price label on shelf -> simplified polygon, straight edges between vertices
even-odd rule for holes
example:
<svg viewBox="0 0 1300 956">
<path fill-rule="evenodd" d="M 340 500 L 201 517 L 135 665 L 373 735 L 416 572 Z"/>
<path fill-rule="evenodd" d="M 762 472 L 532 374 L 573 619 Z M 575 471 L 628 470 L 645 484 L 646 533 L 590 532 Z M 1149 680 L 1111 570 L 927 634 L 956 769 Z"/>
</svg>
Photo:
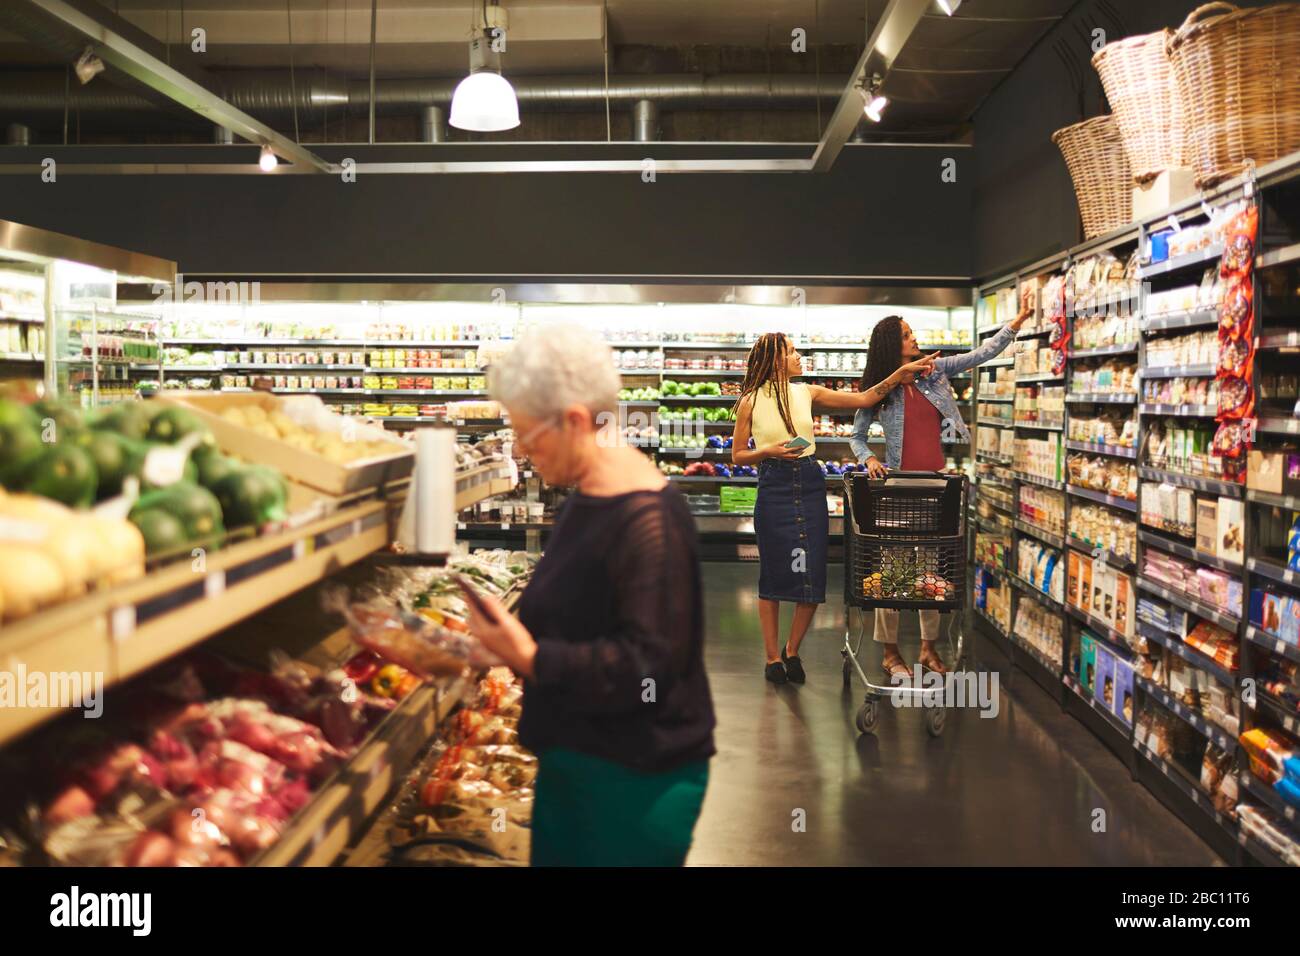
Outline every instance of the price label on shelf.
<svg viewBox="0 0 1300 956">
<path fill-rule="evenodd" d="M 527 470 L 523 472 L 523 476 L 525 479 L 530 478 L 534 475 L 531 470 Z"/>
<path fill-rule="evenodd" d="M 131 635 L 136 627 L 136 611 L 134 605 L 128 605 L 115 608 L 111 611 L 109 616 L 110 634 L 114 641 L 122 641 Z"/>
<path fill-rule="evenodd" d="M 226 579 L 224 571 L 217 571 L 207 575 L 204 582 L 205 596 L 210 599 L 218 597 L 226 591 Z"/>
<path fill-rule="evenodd" d="M 457 521 L 457 530 L 466 530 L 466 523 L 462 521 Z"/>
<path fill-rule="evenodd" d="M 508 522 L 501 522 L 501 530 L 509 530 L 512 525 Z"/>
</svg>

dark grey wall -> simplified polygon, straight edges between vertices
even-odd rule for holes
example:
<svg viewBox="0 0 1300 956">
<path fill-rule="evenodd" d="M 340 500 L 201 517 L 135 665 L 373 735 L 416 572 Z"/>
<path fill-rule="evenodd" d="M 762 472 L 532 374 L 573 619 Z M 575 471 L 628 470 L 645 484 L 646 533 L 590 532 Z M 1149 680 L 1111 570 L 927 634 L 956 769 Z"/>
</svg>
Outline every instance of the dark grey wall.
<svg viewBox="0 0 1300 956">
<path fill-rule="evenodd" d="M 975 115 L 973 273 L 984 280 L 1069 247 L 1083 240 L 1076 200 L 1065 163 L 1050 137 L 1057 129 L 1108 111 L 1097 74 L 1091 65 L 1093 27 L 1105 29 L 1107 42 L 1167 27 L 1176 29 L 1199 3 L 1189 0 L 1083 0 L 1038 43 L 1018 68 L 988 98 Z M 1237 6 L 1263 6 L 1269 0 L 1238 0 Z"/>
<path fill-rule="evenodd" d="M 363 175 L 353 184 L 328 176 L 76 175 L 64 172 L 53 185 L 34 176 L 0 175 L 0 217 L 174 259 L 185 273 L 238 274 L 653 275 L 792 277 L 843 276 L 970 276 L 971 185 L 960 169 L 971 150 L 863 146 L 846 148 L 831 174 L 659 174 L 652 184 L 637 174 Z M 32 147 L 26 162 L 48 154 L 60 162 L 138 161 L 129 149 Z M 506 159 L 543 154 L 507 146 L 442 151 L 439 156 Z M 584 153 L 617 157 L 666 156 L 673 149 L 618 144 Z M 960 157 L 957 183 L 942 182 L 940 163 L 948 154 Z M 198 158 L 205 147 L 168 147 L 150 153 Z M 808 156 L 811 148 L 767 150 L 746 146 L 736 152 Z M 358 147 L 345 152 L 361 161 L 369 157 Z M 394 149 L 380 147 L 382 158 L 393 159 Z"/>
</svg>

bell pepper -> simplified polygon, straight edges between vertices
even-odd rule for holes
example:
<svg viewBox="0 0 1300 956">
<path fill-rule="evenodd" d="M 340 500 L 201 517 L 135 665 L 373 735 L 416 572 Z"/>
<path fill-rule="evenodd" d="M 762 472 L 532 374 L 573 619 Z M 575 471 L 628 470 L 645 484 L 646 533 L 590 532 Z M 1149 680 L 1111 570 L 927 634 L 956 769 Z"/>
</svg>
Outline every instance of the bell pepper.
<svg viewBox="0 0 1300 956">
<path fill-rule="evenodd" d="M 398 696 L 397 692 L 405 676 L 409 673 L 403 668 L 395 664 L 387 664 L 378 670 L 371 679 L 371 688 L 373 692 L 380 696 L 394 699 Z"/>
<path fill-rule="evenodd" d="M 371 679 L 383 664 L 382 658 L 370 651 L 366 650 L 358 653 L 346 662 L 343 668 L 348 677 L 358 684 L 362 684 Z"/>
</svg>

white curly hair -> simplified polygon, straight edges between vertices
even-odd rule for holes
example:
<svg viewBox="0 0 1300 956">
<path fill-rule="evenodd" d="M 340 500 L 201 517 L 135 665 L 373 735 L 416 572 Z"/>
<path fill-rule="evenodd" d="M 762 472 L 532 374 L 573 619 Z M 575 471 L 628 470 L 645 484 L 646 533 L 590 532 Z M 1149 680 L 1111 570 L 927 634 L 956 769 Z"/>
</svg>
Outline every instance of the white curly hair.
<svg viewBox="0 0 1300 956">
<path fill-rule="evenodd" d="M 595 415 L 616 412 L 621 381 L 619 372 L 614 368 L 612 350 L 596 333 L 577 325 L 557 323 L 533 326 L 487 370 L 490 395 L 498 401 L 525 414 L 541 418 L 558 416 L 567 407 L 578 403 Z"/>
</svg>

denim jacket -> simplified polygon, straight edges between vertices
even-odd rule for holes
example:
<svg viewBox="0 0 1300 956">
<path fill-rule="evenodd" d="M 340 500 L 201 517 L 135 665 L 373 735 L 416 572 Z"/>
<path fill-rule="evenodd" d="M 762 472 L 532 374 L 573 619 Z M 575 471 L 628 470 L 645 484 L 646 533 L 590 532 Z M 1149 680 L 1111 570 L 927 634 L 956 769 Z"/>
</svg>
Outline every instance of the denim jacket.
<svg viewBox="0 0 1300 956">
<path fill-rule="evenodd" d="M 1015 332 L 1005 327 L 981 346 L 969 352 L 935 359 L 934 372 L 915 381 L 915 386 L 937 409 L 941 417 L 941 434 L 948 433 L 950 421 L 959 442 L 969 442 L 971 438 L 952 393 L 948 376 L 959 373 L 993 359 L 1015 339 Z M 878 416 L 885 433 L 886 448 L 885 465 L 888 469 L 900 469 L 902 456 L 904 419 L 904 399 L 899 389 L 895 389 L 873 408 L 861 408 L 856 412 L 850 446 L 854 456 L 860 463 L 872 456 L 867 443 L 869 427 Z"/>
</svg>

